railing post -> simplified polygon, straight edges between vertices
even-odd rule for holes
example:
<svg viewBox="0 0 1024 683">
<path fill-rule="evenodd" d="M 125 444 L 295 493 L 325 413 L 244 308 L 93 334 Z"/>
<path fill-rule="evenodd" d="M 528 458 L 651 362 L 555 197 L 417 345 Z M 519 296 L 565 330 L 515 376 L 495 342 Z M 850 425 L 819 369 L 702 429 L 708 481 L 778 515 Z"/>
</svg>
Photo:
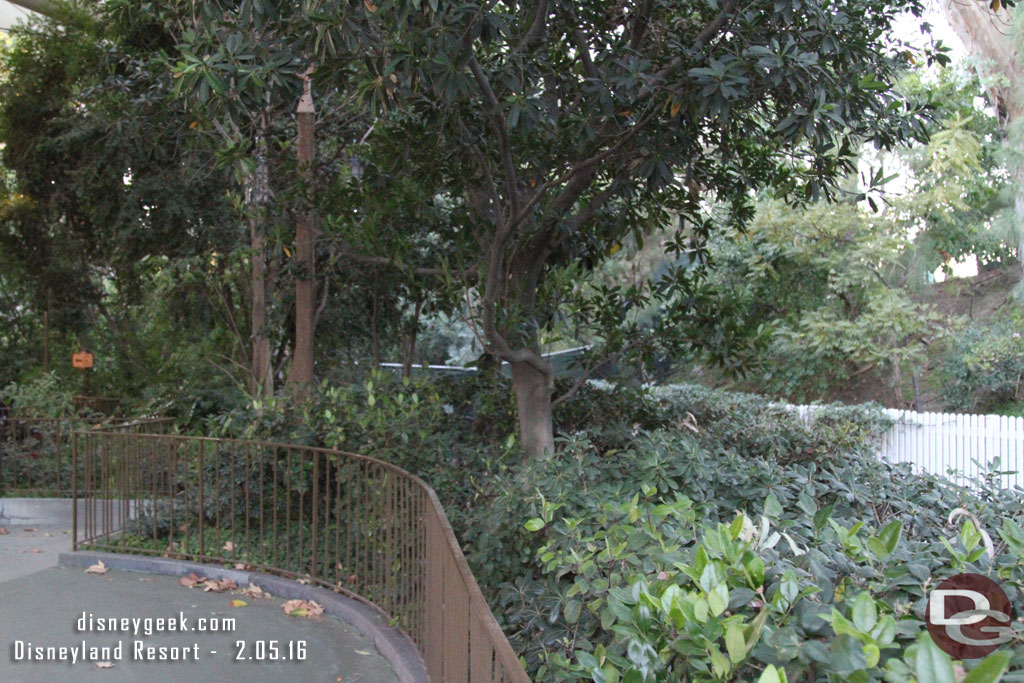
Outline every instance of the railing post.
<svg viewBox="0 0 1024 683">
<path fill-rule="evenodd" d="M 310 569 L 310 575 L 312 579 L 317 579 L 318 520 L 319 496 L 319 452 L 313 451 L 313 474 L 312 497 L 312 536 L 310 546 L 310 554 L 311 558 Z"/>
<path fill-rule="evenodd" d="M 205 441 L 200 439 L 198 451 L 198 482 L 199 512 L 198 516 L 199 524 L 199 555 L 205 557 L 206 553 L 205 548 L 205 507 L 204 488 L 205 474 L 204 461 Z"/>
<path fill-rule="evenodd" d="M 72 496 L 73 544 L 73 551 L 78 551 L 78 479 L 77 466 L 78 458 L 77 454 L 78 448 L 78 433 L 73 431 L 71 435 L 72 445 Z"/>
</svg>

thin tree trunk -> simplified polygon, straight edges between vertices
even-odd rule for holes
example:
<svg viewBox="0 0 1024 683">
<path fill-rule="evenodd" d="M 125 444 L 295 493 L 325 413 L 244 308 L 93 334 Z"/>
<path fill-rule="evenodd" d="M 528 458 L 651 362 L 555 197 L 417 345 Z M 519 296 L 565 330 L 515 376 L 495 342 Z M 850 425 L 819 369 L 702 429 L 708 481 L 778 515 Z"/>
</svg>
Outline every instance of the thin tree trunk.
<svg viewBox="0 0 1024 683">
<path fill-rule="evenodd" d="M 415 358 L 416 344 L 418 335 L 420 316 L 423 304 L 422 298 L 416 302 L 414 309 L 413 319 L 406 349 L 403 360 L 402 374 L 403 378 L 407 378 L 411 377 L 411 371 Z"/>
<path fill-rule="evenodd" d="M 315 269 L 314 230 L 315 218 L 312 207 L 307 205 L 299 215 L 296 228 L 296 254 L 298 273 L 296 280 L 295 337 L 294 355 L 288 377 L 287 384 L 297 400 L 302 400 L 307 397 L 314 378 Z M 304 93 L 299 103 L 297 113 L 297 149 L 299 172 L 307 190 L 312 177 L 312 168 L 315 152 L 314 138 L 315 134 L 314 108 L 311 93 L 310 80 L 306 77 Z"/>
<path fill-rule="evenodd" d="M 554 438 L 552 404 L 553 382 L 551 375 L 543 373 L 527 362 L 512 362 L 511 369 L 513 388 L 515 395 L 521 438 L 526 457 L 530 459 L 554 454 Z"/>
<path fill-rule="evenodd" d="M 272 396 L 273 392 L 273 376 L 271 370 L 271 351 L 267 325 L 267 292 L 268 288 L 265 223 L 265 208 L 270 195 L 266 151 L 265 133 L 267 121 L 265 117 L 257 142 L 257 167 L 247 183 L 246 199 L 250 214 L 249 219 L 252 268 L 251 322 L 252 364 L 250 389 L 254 395 Z"/>
</svg>

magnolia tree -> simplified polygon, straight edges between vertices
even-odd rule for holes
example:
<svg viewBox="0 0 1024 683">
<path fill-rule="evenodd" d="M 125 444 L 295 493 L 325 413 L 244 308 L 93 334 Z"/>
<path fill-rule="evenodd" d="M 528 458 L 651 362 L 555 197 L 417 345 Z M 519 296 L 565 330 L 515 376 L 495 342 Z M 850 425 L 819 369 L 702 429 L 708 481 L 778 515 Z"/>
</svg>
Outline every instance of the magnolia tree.
<svg viewBox="0 0 1024 683">
<path fill-rule="evenodd" d="M 837 179 L 855 170 L 855 157 L 864 142 L 887 148 L 923 133 L 922 113 L 892 91 L 893 79 L 915 55 L 889 34 L 897 11 L 920 12 L 920 4 L 883 0 L 724 2 L 547 0 L 477 3 L 442 0 L 364 3 L 375 38 L 358 95 L 413 150 L 402 175 L 420 178 L 468 216 L 456 237 L 460 255 L 445 268 L 446 281 L 464 287 L 473 324 L 487 352 L 510 364 L 523 445 L 529 457 L 553 451 L 553 369 L 539 351 L 566 310 L 597 331 L 611 352 L 649 348 L 655 340 L 672 348 L 703 347 L 722 357 L 730 352 L 712 310 L 704 309 L 693 264 L 701 262 L 711 206 L 741 225 L 750 215 L 754 191 L 765 186 L 792 200 L 831 198 L 837 191 Z M 670 222 L 675 226 L 665 245 L 680 261 L 653 281 L 580 287 L 581 276 L 607 259 L 627 240 L 641 241 Z M 661 314 L 644 325 L 624 312 L 654 302 Z M 329 74 L 331 51 L 321 45 L 321 57 Z M 332 2 L 312 4 L 324 12 Z"/>
</svg>

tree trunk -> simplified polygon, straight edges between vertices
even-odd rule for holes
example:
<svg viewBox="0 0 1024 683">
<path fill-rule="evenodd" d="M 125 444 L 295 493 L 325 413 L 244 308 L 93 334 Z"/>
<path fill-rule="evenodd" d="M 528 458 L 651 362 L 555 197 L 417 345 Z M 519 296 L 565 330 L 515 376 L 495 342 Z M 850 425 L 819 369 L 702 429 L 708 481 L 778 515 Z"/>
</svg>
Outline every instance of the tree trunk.
<svg viewBox="0 0 1024 683">
<path fill-rule="evenodd" d="M 251 319 L 252 364 L 250 389 L 253 394 L 268 397 L 273 395 L 273 376 L 271 370 L 271 349 L 267 326 L 267 293 L 268 289 L 265 224 L 265 209 L 270 193 L 264 134 L 261 130 L 257 143 L 258 156 L 256 169 L 247 180 L 246 201 L 250 214 L 249 219 L 252 268 Z M 266 119 L 262 129 L 266 130 Z"/>
<path fill-rule="evenodd" d="M 972 55 L 979 58 L 976 63 L 983 83 L 987 85 L 992 106 L 996 109 L 1004 135 L 1012 136 L 1021 134 L 1011 132 L 1014 124 L 1024 113 L 1024 82 L 1013 30 L 1013 18 L 1010 10 L 1004 6 L 993 13 L 988 4 L 972 0 L 965 2 L 947 0 L 943 5 L 951 25 Z M 1015 183 L 1015 210 L 1018 256 L 1021 267 L 1019 279 L 1024 280 L 1024 186 L 1019 182 L 1024 176 L 1024 162 L 1013 159 L 1011 173 Z M 1010 143 L 1019 144 L 1021 140 L 1014 140 Z"/>
<path fill-rule="evenodd" d="M 402 378 L 411 378 L 411 372 L 415 357 L 421 310 L 424 302 L 421 298 L 415 302 L 413 316 L 403 359 L 402 374 Z"/>
<path fill-rule="evenodd" d="M 314 241 L 314 217 L 312 207 L 307 205 L 298 218 L 296 229 L 296 254 L 298 273 L 296 281 L 295 336 L 294 354 L 288 377 L 287 384 L 296 399 L 301 400 L 307 397 L 314 377 L 315 260 Z M 299 103 L 297 113 L 297 146 L 299 171 L 307 186 L 312 177 L 312 165 L 315 153 L 314 136 L 314 111 L 309 78 L 305 82 L 305 91 Z"/>
<path fill-rule="evenodd" d="M 268 396 L 273 393 L 272 383 L 270 342 L 266 328 L 267 309 L 266 294 L 266 263 L 265 246 L 266 240 L 261 219 L 253 218 L 250 221 L 250 231 L 252 259 L 251 334 L 252 349 L 251 388 L 252 393 Z"/>
<path fill-rule="evenodd" d="M 526 457 L 530 459 L 543 456 L 551 456 L 554 452 L 554 442 L 552 405 L 553 379 L 551 375 L 543 373 L 527 362 L 512 362 L 511 366 L 512 382 L 515 395 L 521 438 Z"/>
</svg>

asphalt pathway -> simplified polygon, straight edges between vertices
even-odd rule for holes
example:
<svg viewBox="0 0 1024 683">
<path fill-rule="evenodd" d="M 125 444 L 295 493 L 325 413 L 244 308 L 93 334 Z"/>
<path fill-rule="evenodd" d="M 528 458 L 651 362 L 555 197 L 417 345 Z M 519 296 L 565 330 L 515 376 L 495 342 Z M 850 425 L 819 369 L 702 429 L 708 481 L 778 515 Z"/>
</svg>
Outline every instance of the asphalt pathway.
<svg viewBox="0 0 1024 683">
<path fill-rule="evenodd" d="M 328 615 L 315 618 L 287 616 L 282 609 L 283 599 L 256 597 L 235 592 L 216 593 L 181 586 L 177 577 L 135 572 L 108 571 L 102 574 L 86 574 L 82 567 L 56 566 L 58 553 L 70 551 L 70 532 L 62 527 L 4 527 L 0 537 L 0 683 L 100 682 L 194 683 L 243 681 L 249 683 L 291 681 L 337 683 L 390 683 L 399 679 L 371 641 L 348 624 Z M 245 606 L 231 606 L 232 600 L 244 600 Z M 117 630 L 100 630 L 101 621 Z"/>
</svg>

